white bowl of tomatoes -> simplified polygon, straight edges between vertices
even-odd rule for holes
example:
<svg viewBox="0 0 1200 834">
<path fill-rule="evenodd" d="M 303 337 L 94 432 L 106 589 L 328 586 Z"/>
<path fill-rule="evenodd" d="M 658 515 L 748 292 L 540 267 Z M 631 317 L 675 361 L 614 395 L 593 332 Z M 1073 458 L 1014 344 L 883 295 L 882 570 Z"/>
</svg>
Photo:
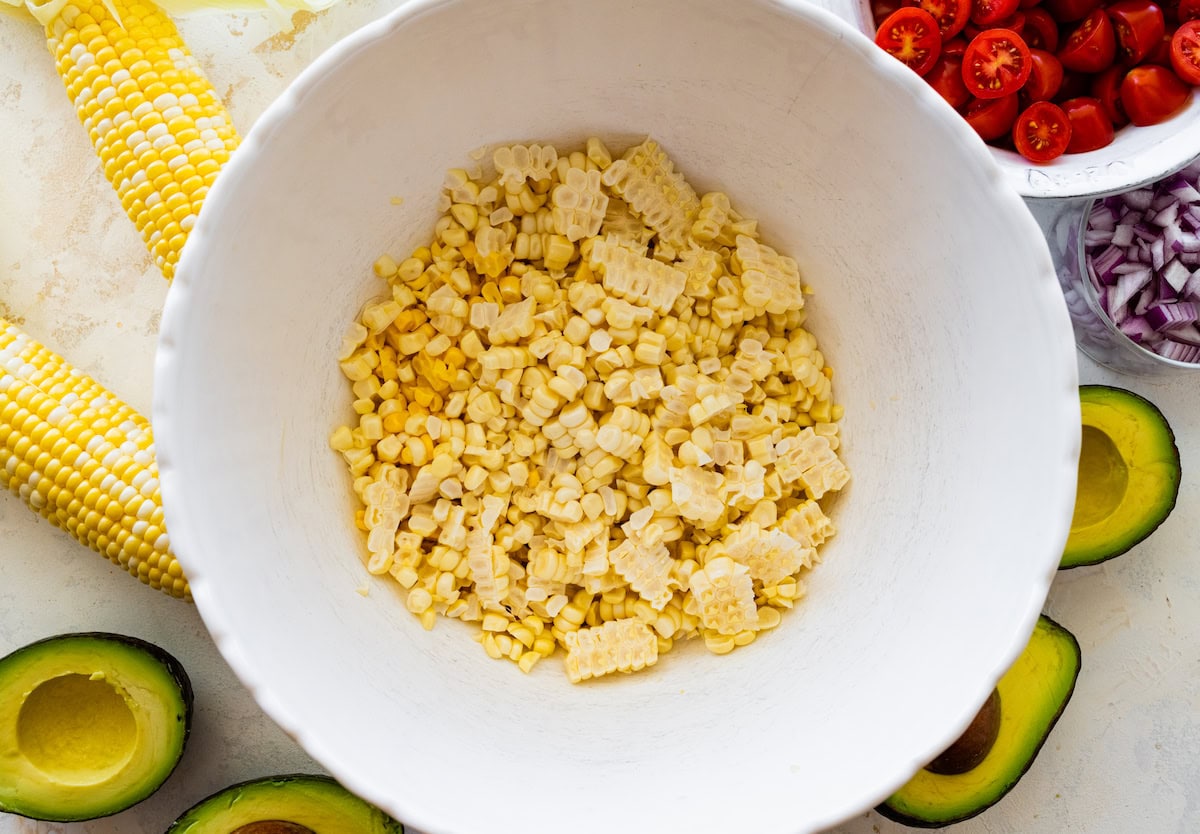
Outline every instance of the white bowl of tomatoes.
<svg viewBox="0 0 1200 834">
<path fill-rule="evenodd" d="M 865 20 L 874 24 L 876 43 L 923 77 L 988 143 L 1012 186 L 1025 197 L 1060 198 L 1095 196 L 1129 190 L 1181 169 L 1200 152 L 1200 55 L 1200 0 L 867 0 Z"/>
</svg>

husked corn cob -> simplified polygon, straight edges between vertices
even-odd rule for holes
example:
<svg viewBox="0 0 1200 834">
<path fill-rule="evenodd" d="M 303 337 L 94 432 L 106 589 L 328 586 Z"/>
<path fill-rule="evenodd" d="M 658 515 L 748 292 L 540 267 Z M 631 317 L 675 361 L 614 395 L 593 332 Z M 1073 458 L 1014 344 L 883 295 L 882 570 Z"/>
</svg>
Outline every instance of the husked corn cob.
<svg viewBox="0 0 1200 834">
<path fill-rule="evenodd" d="M 0 479 L 35 511 L 147 584 L 180 598 L 191 598 L 187 581 L 172 553 L 165 528 L 150 423 L 132 408 L 8 322 L 0 318 Z"/>
<path fill-rule="evenodd" d="M 167 14 L 147 0 L 59 0 L 29 7 L 45 28 L 48 43 L 68 93 L 102 163 L 106 175 L 166 279 L 172 279 L 179 254 L 209 189 L 240 140 L 226 111 Z"/>
</svg>

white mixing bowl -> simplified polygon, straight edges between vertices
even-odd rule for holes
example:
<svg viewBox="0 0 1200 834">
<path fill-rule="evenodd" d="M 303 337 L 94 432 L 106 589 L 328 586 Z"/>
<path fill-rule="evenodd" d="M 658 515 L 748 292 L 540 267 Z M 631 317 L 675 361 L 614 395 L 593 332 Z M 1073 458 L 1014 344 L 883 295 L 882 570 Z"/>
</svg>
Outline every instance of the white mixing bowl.
<svg viewBox="0 0 1200 834">
<path fill-rule="evenodd" d="M 169 528 L 202 615 L 228 661 L 271 716 L 349 788 L 429 834 L 653 832 L 795 834 L 831 825 L 878 802 L 958 734 L 1027 639 L 1053 576 L 1072 514 L 1080 424 L 1074 347 L 1068 317 L 1040 230 L 967 126 L 918 79 L 839 19 L 803 4 L 752 0 L 446 0 L 409 3 L 323 55 L 256 124 L 211 195 L 185 253 L 164 313 L 153 419 Z M 835 505 L 838 534 L 811 578 L 809 598 L 774 631 L 727 657 L 713 656 L 696 643 L 677 648 L 649 672 L 572 687 L 554 660 L 524 676 L 512 663 L 491 661 L 458 622 L 424 633 L 390 582 L 367 577 L 348 474 L 327 438 L 349 416 L 352 396 L 335 360 L 343 332 L 364 302 L 383 288 L 370 269 L 379 253 L 403 253 L 429 237 L 444 171 L 484 144 L 526 139 L 572 144 L 597 134 L 616 147 L 650 133 L 660 141 L 699 190 L 725 188 L 781 250 L 794 254 L 815 292 L 810 323 L 837 372 L 835 394 L 845 406 L 844 451 L 854 479 Z"/>
</svg>

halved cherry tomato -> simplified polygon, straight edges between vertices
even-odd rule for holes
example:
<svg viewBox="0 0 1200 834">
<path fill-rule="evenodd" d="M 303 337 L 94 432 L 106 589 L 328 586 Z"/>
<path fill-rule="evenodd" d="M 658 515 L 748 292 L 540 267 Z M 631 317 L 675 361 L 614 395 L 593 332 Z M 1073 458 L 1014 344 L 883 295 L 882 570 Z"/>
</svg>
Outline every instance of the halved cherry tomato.
<svg viewBox="0 0 1200 834">
<path fill-rule="evenodd" d="M 1062 23 L 1066 23 L 1084 19 L 1101 5 L 1101 0 L 1046 0 L 1045 7 L 1055 19 Z"/>
<path fill-rule="evenodd" d="M 943 53 L 932 68 L 924 77 L 927 83 L 945 100 L 957 111 L 965 106 L 972 98 L 962 78 L 961 65 L 962 59 L 961 55 Z"/>
<path fill-rule="evenodd" d="M 1140 126 L 1156 124 L 1166 120 L 1185 106 L 1190 97 L 1191 90 L 1168 68 L 1156 65 L 1142 65 L 1129 70 L 1121 84 L 1120 97 L 1122 105 L 1133 124 Z"/>
<path fill-rule="evenodd" d="M 1113 141 L 1114 135 L 1113 123 L 1105 113 L 1098 99 L 1087 97 L 1078 97 L 1063 102 L 1061 106 L 1067 116 L 1071 126 L 1071 134 L 1066 153 L 1082 153 L 1105 147 Z"/>
<path fill-rule="evenodd" d="M 970 15 L 971 21 L 980 27 L 989 27 L 994 26 L 1017 11 L 1019 0 L 974 0 L 973 9 Z"/>
<path fill-rule="evenodd" d="M 1017 11 L 1008 17 L 992 25 L 995 28 L 1006 29 L 1024 37 L 1024 29 L 1026 22 L 1026 18 L 1024 12 Z"/>
<path fill-rule="evenodd" d="M 1170 57 L 1171 49 L 1171 42 L 1175 29 L 1168 26 L 1159 42 L 1148 52 L 1142 63 L 1150 63 L 1165 66 L 1171 66 L 1171 61 Z"/>
<path fill-rule="evenodd" d="M 870 6 L 872 13 L 874 25 L 878 28 L 884 20 L 900 8 L 906 4 L 900 0 L 871 0 Z"/>
<path fill-rule="evenodd" d="M 1070 35 L 1057 55 L 1065 68 L 1085 72 L 1099 72 L 1112 64 L 1116 51 L 1116 41 L 1112 22 L 1103 10 L 1095 10 Z"/>
<path fill-rule="evenodd" d="M 1030 49 L 1031 63 L 1031 72 L 1027 82 L 1021 91 L 1022 100 L 1027 103 L 1053 99 L 1063 82 L 1064 72 L 1061 62 L 1050 52 L 1040 49 Z"/>
<path fill-rule="evenodd" d="M 1200 20 L 1190 20 L 1180 25 L 1172 38 L 1170 55 L 1172 67 L 1181 80 L 1192 85 L 1200 85 Z"/>
<path fill-rule="evenodd" d="M 1119 48 L 1119 59 L 1127 65 L 1135 65 L 1141 62 L 1151 50 L 1157 46 L 1163 37 L 1165 30 L 1165 22 L 1162 10 L 1159 6 L 1149 0 L 1121 0 L 1106 7 L 1106 11 L 1113 24 Z"/>
<path fill-rule="evenodd" d="M 1018 116 L 1013 127 L 1013 139 L 1016 150 L 1027 159 L 1034 162 L 1049 162 L 1064 153 L 1070 141 L 1071 135 L 1071 123 L 1062 108 L 1050 102 L 1040 101 L 1031 105 Z"/>
<path fill-rule="evenodd" d="M 1029 47 L 1041 49 L 1054 53 L 1058 47 L 1059 35 L 1057 24 L 1048 12 L 1040 8 L 1035 8 L 1025 11 L 1025 26 L 1022 35 Z"/>
<path fill-rule="evenodd" d="M 1091 95 L 1099 101 L 1105 113 L 1113 123 L 1115 127 L 1121 127 L 1129 122 L 1120 99 L 1120 86 L 1126 72 L 1125 67 L 1113 66 L 1093 78 L 1091 85 Z"/>
<path fill-rule="evenodd" d="M 1020 36 L 1003 29 L 990 29 L 981 33 L 969 43 L 963 57 L 963 77 L 969 91 L 978 98 L 997 98 L 1017 92 L 1026 82 L 1031 71 L 1031 64 L 1029 48 Z"/>
<path fill-rule="evenodd" d="M 1200 19 L 1200 0 L 1180 0 L 1176 10 L 1176 18 L 1181 24 L 1190 20 Z"/>
<path fill-rule="evenodd" d="M 974 99 L 968 104 L 965 114 L 966 120 L 985 141 L 994 140 L 1009 133 L 1019 111 L 1019 105 L 1017 93 L 998 98 L 990 99 Z"/>
<path fill-rule="evenodd" d="M 908 66 L 920 75 L 924 75 L 932 68 L 940 53 L 941 37 L 936 20 L 924 9 L 913 7 L 904 7 L 891 14 L 880 26 L 876 34 L 875 42 L 886 51 Z"/>
<path fill-rule="evenodd" d="M 960 32 L 970 19 L 971 9 L 971 0 L 904 0 L 904 5 L 920 7 L 931 14 L 937 22 L 943 41 L 952 37 Z"/>
</svg>

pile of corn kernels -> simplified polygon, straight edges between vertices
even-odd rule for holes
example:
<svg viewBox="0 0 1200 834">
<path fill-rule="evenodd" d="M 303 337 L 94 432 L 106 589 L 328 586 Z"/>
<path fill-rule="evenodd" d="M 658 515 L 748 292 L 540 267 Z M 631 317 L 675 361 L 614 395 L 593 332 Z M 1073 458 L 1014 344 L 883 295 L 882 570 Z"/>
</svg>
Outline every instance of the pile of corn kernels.
<svg viewBox="0 0 1200 834">
<path fill-rule="evenodd" d="M 819 559 L 817 550 L 836 530 L 817 501 L 846 485 L 850 475 L 838 456 L 840 407 L 832 401 L 831 371 L 805 325 L 805 288 L 795 262 L 760 241 L 756 222 L 740 215 L 721 192 L 698 195 L 650 138 L 615 159 L 599 139 L 568 155 L 534 144 L 498 148 L 491 170 L 449 170 L 433 241 L 401 262 L 385 255 L 374 266 L 392 294 L 368 305 L 346 335 L 339 361 L 353 387 L 358 423 L 337 428 L 330 444 L 346 458 L 361 503 L 370 574 L 389 575 L 407 591 L 406 606 L 429 630 L 439 615 L 478 624 L 477 638 L 490 657 L 511 659 L 526 671 L 562 646 L 571 682 L 651 666 L 678 641 L 700 636 L 708 649 L 722 655 L 774 627 L 805 593 L 803 576 Z"/>
</svg>

